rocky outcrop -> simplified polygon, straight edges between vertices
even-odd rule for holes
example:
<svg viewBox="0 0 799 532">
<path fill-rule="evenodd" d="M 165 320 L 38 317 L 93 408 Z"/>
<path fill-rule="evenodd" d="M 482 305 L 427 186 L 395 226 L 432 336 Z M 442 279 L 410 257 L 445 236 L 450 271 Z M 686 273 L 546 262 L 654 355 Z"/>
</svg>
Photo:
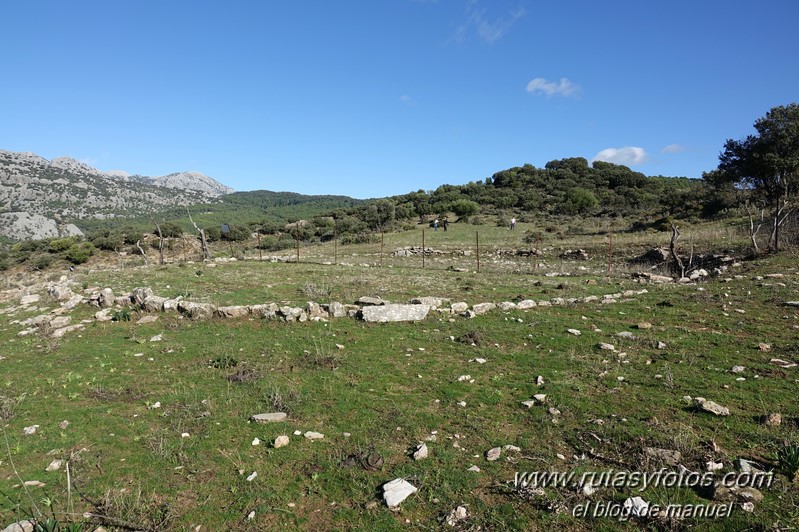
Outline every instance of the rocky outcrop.
<svg viewBox="0 0 799 532">
<path fill-rule="evenodd" d="M 35 239 L 81 234 L 78 228 L 70 224 L 61 224 L 58 220 L 72 220 L 88 218 L 113 218 L 131 211 L 138 211 L 143 204 L 153 208 L 210 201 L 233 190 L 200 173 L 181 173 L 155 178 L 128 175 L 118 171 L 106 173 L 66 156 L 49 161 L 32 153 L 19 153 L 0 150 L 0 211 L 6 211 L 0 222 L 0 234 L 16 240 Z"/>
<path fill-rule="evenodd" d="M 73 224 L 59 224 L 53 219 L 41 215 L 28 212 L 7 212 L 0 215 L 0 235 L 16 240 L 38 240 L 48 238 L 57 238 L 71 236 L 84 236 L 83 232 Z"/>
</svg>

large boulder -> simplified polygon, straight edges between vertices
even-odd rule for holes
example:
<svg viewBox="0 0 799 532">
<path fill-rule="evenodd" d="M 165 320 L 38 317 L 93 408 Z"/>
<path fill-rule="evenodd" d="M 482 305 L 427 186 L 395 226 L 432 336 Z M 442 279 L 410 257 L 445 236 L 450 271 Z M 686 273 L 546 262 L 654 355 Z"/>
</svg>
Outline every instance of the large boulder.
<svg viewBox="0 0 799 532">
<path fill-rule="evenodd" d="M 213 305 L 206 303 L 200 303 L 188 301 L 180 301 L 178 304 L 178 311 L 187 316 L 193 319 L 209 319 L 214 315 L 215 309 Z"/>
<path fill-rule="evenodd" d="M 418 321 L 425 319 L 430 310 L 430 306 L 418 304 L 389 304 L 378 306 L 366 306 L 361 309 L 361 317 L 364 321 L 371 322 L 378 322 L 382 323 L 389 322 Z"/>
<path fill-rule="evenodd" d="M 271 319 L 275 317 L 279 308 L 277 304 L 273 303 L 269 303 L 265 304 L 261 304 L 251 305 L 248 307 L 251 314 L 255 317 L 263 319 Z"/>
<path fill-rule="evenodd" d="M 216 308 L 215 313 L 216 317 L 227 318 L 238 318 L 246 316 L 249 314 L 249 309 L 245 306 L 225 306 Z"/>
<path fill-rule="evenodd" d="M 100 308 L 106 308 L 110 307 L 114 305 L 114 294 L 111 288 L 105 288 L 100 291 L 97 301 Z"/>
<path fill-rule="evenodd" d="M 152 288 L 148 287 L 138 287 L 133 289 L 130 296 L 132 302 L 137 306 L 141 307 L 147 298 L 154 295 Z"/>
<path fill-rule="evenodd" d="M 142 304 L 142 308 L 148 312 L 159 312 L 163 310 L 165 304 L 168 299 L 164 297 L 159 296 L 151 295 L 144 300 Z"/>
</svg>

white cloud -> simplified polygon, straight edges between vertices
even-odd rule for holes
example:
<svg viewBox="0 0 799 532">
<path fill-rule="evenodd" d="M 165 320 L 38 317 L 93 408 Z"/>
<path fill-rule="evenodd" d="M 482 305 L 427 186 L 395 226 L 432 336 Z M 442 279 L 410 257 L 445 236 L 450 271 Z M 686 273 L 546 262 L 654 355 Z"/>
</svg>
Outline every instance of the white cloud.
<svg viewBox="0 0 799 532">
<path fill-rule="evenodd" d="M 409 106 L 415 104 L 415 102 L 410 96 L 406 95 L 402 95 L 399 99 L 401 103 L 402 103 Z"/>
<path fill-rule="evenodd" d="M 661 152 L 664 153 L 680 153 L 686 151 L 686 147 L 683 146 L 678 144 L 670 144 L 662 148 Z"/>
<path fill-rule="evenodd" d="M 592 162 L 596 160 L 629 166 L 642 164 L 647 161 L 648 156 L 645 150 L 640 147 L 623 147 L 621 148 L 608 148 L 601 151 L 592 159 Z"/>
<path fill-rule="evenodd" d="M 579 86 L 563 76 L 559 82 L 551 81 L 544 78 L 535 78 L 528 83 L 526 90 L 532 94 L 545 94 L 549 97 L 554 95 L 569 96 L 576 94 L 580 90 Z"/>
<path fill-rule="evenodd" d="M 469 30 L 473 29 L 478 36 L 488 44 L 492 44 L 503 37 L 514 24 L 527 13 L 522 6 L 499 17 L 493 17 L 487 16 L 487 9 L 478 7 L 479 0 L 468 0 L 466 4 L 465 11 L 468 20 L 458 28 L 456 32 L 456 39 L 460 41 L 464 39 Z"/>
</svg>

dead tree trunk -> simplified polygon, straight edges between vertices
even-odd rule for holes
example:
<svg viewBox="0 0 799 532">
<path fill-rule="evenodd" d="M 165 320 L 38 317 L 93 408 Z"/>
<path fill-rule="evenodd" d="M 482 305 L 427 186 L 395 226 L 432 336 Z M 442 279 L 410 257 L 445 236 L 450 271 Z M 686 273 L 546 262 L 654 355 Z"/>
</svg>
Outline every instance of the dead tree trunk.
<svg viewBox="0 0 799 532">
<path fill-rule="evenodd" d="M 672 230 L 672 235 L 670 243 L 670 251 L 675 264 L 679 270 L 680 274 L 680 278 L 685 277 L 685 267 L 682 261 L 678 255 L 676 251 L 676 243 L 680 235 L 679 231 L 676 225 L 673 222 L 671 226 Z"/>
<path fill-rule="evenodd" d="M 164 240 L 160 226 L 160 224 L 156 221 L 155 217 L 151 215 L 150 217 L 156 227 L 158 233 L 159 239 L 159 265 L 163 265 L 164 263 L 163 248 Z"/>
<path fill-rule="evenodd" d="M 760 250 L 757 241 L 757 234 L 761 228 L 764 222 L 764 212 L 761 208 L 760 217 L 760 221 L 755 227 L 755 222 L 752 210 L 750 208 L 748 202 L 745 206 L 747 213 L 749 217 L 750 224 L 749 229 L 750 237 L 755 255 L 760 255 Z"/>
<path fill-rule="evenodd" d="M 193 220 L 188 207 L 186 209 L 190 221 L 194 227 L 200 235 L 202 252 L 203 256 L 203 260 L 210 260 L 211 256 L 209 251 L 205 234 L 205 231 L 198 226 Z"/>
<path fill-rule="evenodd" d="M 779 253 L 780 247 L 780 228 L 785 222 L 793 210 L 789 206 L 788 198 L 785 199 L 781 199 L 777 201 L 777 203 L 774 214 L 772 232 L 770 240 L 770 248 Z"/>
<path fill-rule="evenodd" d="M 143 257 L 145 264 L 145 266 L 148 266 L 148 263 L 147 256 L 143 248 L 142 248 L 140 244 L 141 240 L 137 240 L 136 245 L 136 246 L 140 252 Z"/>
</svg>

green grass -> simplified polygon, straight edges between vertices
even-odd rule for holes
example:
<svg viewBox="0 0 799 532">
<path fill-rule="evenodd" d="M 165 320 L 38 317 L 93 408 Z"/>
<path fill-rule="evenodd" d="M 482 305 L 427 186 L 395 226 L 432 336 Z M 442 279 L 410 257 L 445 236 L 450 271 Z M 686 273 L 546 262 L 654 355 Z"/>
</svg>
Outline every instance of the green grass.
<svg viewBox="0 0 799 532">
<path fill-rule="evenodd" d="M 11 523 L 49 505 L 61 522 L 78 521 L 87 510 L 145 529 L 253 530 L 270 528 L 387 530 L 405 528 L 438 529 L 454 507 L 467 505 L 467 527 L 497 530 L 681 529 L 694 526 L 702 530 L 756 529 L 799 525 L 799 490 L 782 475 L 749 514 L 736 507 L 728 520 L 688 519 L 679 524 L 572 518 L 570 509 L 587 498 L 573 490 L 548 488 L 544 497 L 524 498 L 511 485 L 516 471 L 602 471 L 610 468 L 653 471 L 660 467 L 641 458 L 644 446 L 679 450 L 687 467 L 702 471 L 707 460 L 723 461 L 727 472 L 737 457 L 776 463 L 776 453 L 788 443 L 799 444 L 797 429 L 799 369 L 781 369 L 768 361 L 773 358 L 799 361 L 799 313 L 781 302 L 799 299 L 795 254 L 746 262 L 723 279 L 687 286 L 638 285 L 622 273 L 604 279 L 602 256 L 590 262 L 581 277 L 549 278 L 523 271 L 456 272 L 397 264 L 392 268 L 361 267 L 361 254 L 349 266 L 241 261 L 209 267 L 197 264 L 75 273 L 79 287 L 112 287 L 117 294 L 148 285 L 160 296 L 185 295 L 219 305 L 276 302 L 303 305 L 316 290 L 346 304 L 366 294 L 398 301 L 431 294 L 474 303 L 525 298 L 581 297 L 645 288 L 650 292 L 613 304 L 580 304 L 502 313 L 497 310 L 472 320 L 433 313 L 421 323 L 374 325 L 343 318 L 324 323 L 287 323 L 246 319 L 197 322 L 164 313 L 154 324 L 138 325 L 135 311 L 130 321 L 94 323 L 57 341 L 39 336 L 17 337 L 21 326 L 9 323 L 34 314 L 0 315 L 0 413 L 4 418 L 0 473 L 0 523 Z M 645 491 L 608 487 L 590 498 L 594 501 L 619 501 L 638 495 L 657 503 L 711 503 L 689 489 L 649 488 Z M 381 485 L 400 476 L 421 489 L 393 514 L 380 501 Z M 730 408 L 731 416 L 722 418 L 695 412 L 682 398 L 703 396 Z M 437 245 L 464 245 L 474 227 L 453 223 Z M 289 421 L 268 425 L 247 423 L 252 413 L 288 411 Z M 416 462 L 408 454 L 435 430 L 429 459 Z M 484 458 L 487 449 L 510 444 L 523 449 L 491 463 Z M 69 460 L 73 490 L 67 491 L 66 471 L 44 472 L 53 458 Z M 497 227 L 485 229 L 504 245 L 517 246 L 519 236 Z M 359 457 L 376 452 L 384 461 L 377 469 L 363 468 Z M 771 412 L 783 413 L 782 426 L 766 426 L 758 418 Z M 519 403 L 546 392 L 548 405 L 526 408 Z M 293 431 L 322 431 L 326 439 L 311 443 Z M 289 446 L 274 450 L 270 443 L 280 434 L 292 435 Z M 72 323 L 92 316 L 92 309 L 81 305 L 73 314 Z M 391 246 L 410 245 L 407 235 L 385 235 Z M 476 332 L 481 342 L 474 347 L 454 340 Z M 45 482 L 44 488 L 15 488 L 21 479 Z M 756 281 L 754 275 L 783 272 L 785 279 Z M 601 236 L 576 247 L 602 249 Z M 596 349 L 599 341 L 615 344 L 616 353 Z M 40 425 L 35 435 L 23 436 L 23 427 Z M 745 382 L 729 370 L 743 364 Z M 634 339 L 616 337 L 619 331 L 632 331 Z M 759 351 L 759 342 L 771 344 L 771 352 Z M 460 375 L 472 375 L 473 383 L 457 381 Z M 652 329 L 635 327 L 646 320 Z M 161 333 L 163 342 L 148 341 Z"/>
</svg>

